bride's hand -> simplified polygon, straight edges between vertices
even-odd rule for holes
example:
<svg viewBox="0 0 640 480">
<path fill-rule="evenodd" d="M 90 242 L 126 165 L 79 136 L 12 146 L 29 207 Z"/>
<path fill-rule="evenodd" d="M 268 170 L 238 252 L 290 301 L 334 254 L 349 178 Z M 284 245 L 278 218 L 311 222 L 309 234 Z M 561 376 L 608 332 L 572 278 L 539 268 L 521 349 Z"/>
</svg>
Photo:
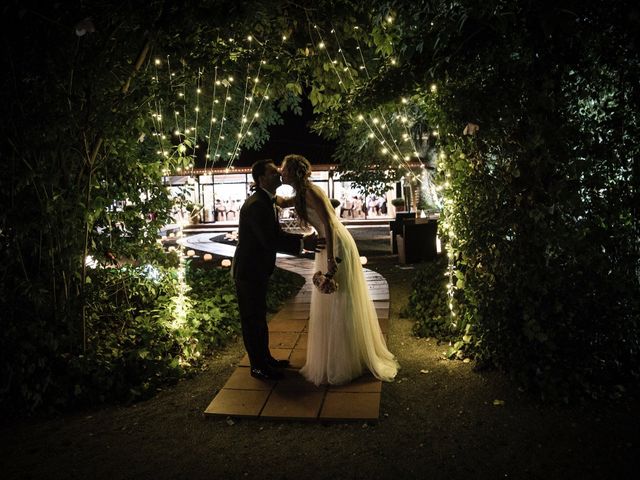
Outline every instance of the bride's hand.
<svg viewBox="0 0 640 480">
<path fill-rule="evenodd" d="M 329 257 L 327 261 L 327 273 L 331 275 L 334 275 L 337 271 L 337 263 L 335 258 L 333 257 Z"/>
</svg>

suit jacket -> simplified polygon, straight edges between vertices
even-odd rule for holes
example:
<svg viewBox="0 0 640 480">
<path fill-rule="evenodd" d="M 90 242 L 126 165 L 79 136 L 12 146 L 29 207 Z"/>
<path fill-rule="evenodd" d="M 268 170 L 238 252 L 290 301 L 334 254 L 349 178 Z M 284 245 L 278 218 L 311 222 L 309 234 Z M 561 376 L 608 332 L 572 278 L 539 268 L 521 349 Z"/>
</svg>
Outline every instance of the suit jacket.
<svg viewBox="0 0 640 480">
<path fill-rule="evenodd" d="M 255 192 L 245 201 L 240 211 L 238 236 L 239 240 L 234 257 L 232 268 L 233 278 L 241 280 L 249 280 L 254 279 L 264 281 L 273 273 L 277 252 L 288 253 L 294 255 L 299 254 L 302 235 L 292 234 L 282 231 L 275 216 L 273 203 L 268 194 L 258 187 Z"/>
</svg>

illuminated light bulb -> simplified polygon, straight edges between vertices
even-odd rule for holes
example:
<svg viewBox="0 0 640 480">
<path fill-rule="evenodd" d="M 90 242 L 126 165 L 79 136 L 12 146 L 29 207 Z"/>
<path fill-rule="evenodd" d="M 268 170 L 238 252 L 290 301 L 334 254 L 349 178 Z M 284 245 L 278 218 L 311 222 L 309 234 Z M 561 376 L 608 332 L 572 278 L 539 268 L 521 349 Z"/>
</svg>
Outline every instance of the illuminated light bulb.
<svg viewBox="0 0 640 480">
<path fill-rule="evenodd" d="M 260 78 L 256 77 L 253 79 L 255 83 L 259 83 L 259 79 Z"/>
<path fill-rule="evenodd" d="M 217 100 L 216 98 L 214 101 L 215 104 L 218 104 L 219 102 L 218 98 Z"/>
<path fill-rule="evenodd" d="M 224 137 L 226 136 L 222 135 L 221 134 L 220 139 L 224 140 L 226 138 Z"/>
<path fill-rule="evenodd" d="M 161 60 L 157 58 L 155 60 L 155 65 L 159 65 L 161 64 Z"/>
<path fill-rule="evenodd" d="M 213 257 L 212 256 L 212 255 L 208 253 L 204 255 L 203 258 L 204 261 L 211 261 Z"/>
<path fill-rule="evenodd" d="M 408 100 L 407 99 L 403 97 L 401 100 L 402 103 L 404 104 L 408 103 Z"/>
<path fill-rule="evenodd" d="M 227 101 L 231 101 L 231 96 L 227 96 L 226 99 Z"/>
<path fill-rule="evenodd" d="M 270 96 L 266 95 L 263 97 L 267 100 L 270 98 L 268 97 Z"/>
<path fill-rule="evenodd" d="M 283 41 L 286 41 L 287 40 L 287 36 L 285 35 L 283 35 L 282 38 Z"/>
<path fill-rule="evenodd" d="M 183 92 L 179 92 L 178 95 L 179 97 L 183 97 L 184 95 L 184 93 Z"/>
<path fill-rule="evenodd" d="M 171 76 L 175 76 L 176 74 L 175 73 L 171 73 Z"/>
<path fill-rule="evenodd" d="M 348 67 L 344 67 L 343 70 L 345 73 L 348 69 Z"/>
<path fill-rule="evenodd" d="M 267 63 L 266 60 L 261 60 L 261 64 L 265 65 Z"/>
<path fill-rule="evenodd" d="M 225 268 L 227 268 L 231 266 L 231 260 L 229 259 L 223 259 L 221 262 L 221 266 Z"/>
<path fill-rule="evenodd" d="M 259 113 L 257 112 L 255 113 L 254 114 L 254 118 L 258 118 L 259 117 Z"/>
<path fill-rule="evenodd" d="M 325 44 L 324 42 L 320 42 L 318 46 L 321 49 L 325 48 Z"/>
<path fill-rule="evenodd" d="M 413 152 L 416 157 L 419 157 L 419 153 L 415 151 Z"/>
<path fill-rule="evenodd" d="M 387 22 L 389 23 L 393 23 L 393 17 L 389 16 L 386 19 Z"/>
<path fill-rule="evenodd" d="M 211 121 L 211 123 L 215 123 L 217 122 L 217 118 L 212 118 Z"/>
<path fill-rule="evenodd" d="M 430 86 L 430 90 L 433 94 L 434 93 L 437 91 L 437 85 L 435 84 L 431 84 Z"/>
<path fill-rule="evenodd" d="M 399 156 L 397 154 L 393 154 L 392 158 L 395 160 L 398 160 Z"/>
<path fill-rule="evenodd" d="M 372 132 L 371 131 L 368 135 L 368 138 L 372 138 L 374 137 L 374 133 Z"/>
<path fill-rule="evenodd" d="M 174 135 L 178 136 L 180 135 L 180 131 L 179 130 L 175 130 L 174 133 Z"/>
<path fill-rule="evenodd" d="M 387 148 L 383 148 L 382 147 L 381 152 L 383 155 L 388 153 L 388 149 Z"/>
<path fill-rule="evenodd" d="M 237 133 L 237 137 L 240 138 L 242 137 L 241 133 Z"/>
<path fill-rule="evenodd" d="M 438 136 L 439 134 L 440 133 L 436 130 L 435 129 L 432 133 L 433 136 Z"/>
<path fill-rule="evenodd" d="M 221 86 L 221 82 L 220 80 L 216 80 L 215 83 L 215 84 L 219 86 L 220 84 Z"/>
<path fill-rule="evenodd" d="M 164 140 L 166 139 L 166 135 L 162 134 L 164 135 L 161 135 L 161 139 Z"/>
<path fill-rule="evenodd" d="M 199 94 L 202 93 L 202 92 L 200 88 L 197 88 L 196 92 Z"/>
<path fill-rule="evenodd" d="M 376 117 L 374 117 L 372 121 L 375 124 L 379 123 L 379 119 Z"/>
<path fill-rule="evenodd" d="M 396 64 L 396 61 L 393 57 L 391 60 L 391 64 L 394 65 Z"/>
<path fill-rule="evenodd" d="M 158 154 L 159 155 L 163 154 L 162 153 L 162 151 L 159 150 L 155 152 Z"/>
<path fill-rule="evenodd" d="M 209 159 L 210 159 L 210 154 L 206 154 L 206 158 Z"/>
<path fill-rule="evenodd" d="M 199 108 L 197 105 L 194 109 L 194 111 L 199 112 Z"/>
<path fill-rule="evenodd" d="M 332 62 L 333 64 L 337 64 L 338 63 L 337 60 L 333 60 Z"/>
<path fill-rule="evenodd" d="M 331 29 L 330 33 L 335 33 L 335 29 Z"/>
<path fill-rule="evenodd" d="M 364 116 L 361 114 L 359 114 L 357 118 L 358 118 L 359 121 L 363 121 L 364 120 Z"/>
<path fill-rule="evenodd" d="M 406 161 L 409 161 L 410 159 L 410 155 L 409 157 L 408 155 L 404 157 L 405 162 Z"/>
<path fill-rule="evenodd" d="M 177 115 L 181 114 L 177 111 L 174 111 L 175 116 L 176 115 Z"/>
<path fill-rule="evenodd" d="M 250 43 L 253 39 L 251 35 L 250 34 L 248 37 L 247 35 L 247 39 Z"/>
<path fill-rule="evenodd" d="M 229 75 L 228 80 L 229 82 L 233 82 L 234 81 L 234 77 L 230 76 Z"/>
<path fill-rule="evenodd" d="M 365 69 L 365 66 L 360 66 L 359 69 L 361 70 Z"/>
<path fill-rule="evenodd" d="M 248 131 L 247 134 L 247 135 L 252 136 L 252 131 Z"/>
</svg>

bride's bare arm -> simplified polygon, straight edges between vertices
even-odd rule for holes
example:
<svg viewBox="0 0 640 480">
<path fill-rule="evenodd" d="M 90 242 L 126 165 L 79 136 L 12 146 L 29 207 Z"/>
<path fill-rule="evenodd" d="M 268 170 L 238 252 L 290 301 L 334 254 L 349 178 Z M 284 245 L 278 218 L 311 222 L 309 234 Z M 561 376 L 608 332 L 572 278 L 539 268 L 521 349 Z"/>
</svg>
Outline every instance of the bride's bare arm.
<svg viewBox="0 0 640 480">
<path fill-rule="evenodd" d="M 286 197 L 276 196 L 276 204 L 281 208 L 285 208 L 294 207 L 295 205 L 295 196 L 290 197 Z"/>
<path fill-rule="evenodd" d="M 306 197 L 307 205 L 316 211 L 324 227 L 326 238 L 327 266 L 327 272 L 332 274 L 336 272 L 337 268 L 337 265 L 334 254 L 333 233 L 333 228 L 331 224 L 329 211 L 328 211 L 325 203 L 319 193 L 310 188 L 306 193 Z"/>
</svg>

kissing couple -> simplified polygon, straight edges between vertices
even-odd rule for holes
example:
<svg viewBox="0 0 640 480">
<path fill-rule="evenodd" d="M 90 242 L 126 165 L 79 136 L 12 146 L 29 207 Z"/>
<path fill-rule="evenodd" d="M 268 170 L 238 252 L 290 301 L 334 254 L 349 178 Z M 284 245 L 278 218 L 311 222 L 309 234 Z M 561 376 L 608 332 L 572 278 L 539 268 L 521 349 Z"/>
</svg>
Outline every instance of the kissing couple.
<svg viewBox="0 0 640 480">
<path fill-rule="evenodd" d="M 399 367 L 394 355 L 388 350 L 378 322 L 376 311 L 368 290 L 355 241 L 339 219 L 329 199 L 322 189 L 310 182 L 311 165 L 305 157 L 293 154 L 285 157 L 280 169 L 270 160 L 260 160 L 252 165 L 252 174 L 255 186 L 254 192 L 244 203 L 240 211 L 238 241 L 232 267 L 240 313 L 243 340 L 249 358 L 252 377 L 264 380 L 280 380 L 289 364 L 289 360 L 277 360 L 270 354 L 266 299 L 269 279 L 274 270 L 277 252 L 298 255 L 304 250 L 315 252 L 314 272 L 327 272 L 322 277 L 325 285 L 329 278 L 334 288 L 313 289 L 311 298 L 306 363 L 299 372 L 313 384 L 346 384 L 368 371 L 382 381 L 393 381 Z M 316 233 L 306 236 L 284 232 L 278 222 L 276 205 L 282 208 L 294 207 L 302 228 L 312 226 Z M 283 182 L 294 188 L 295 196 L 288 198 L 276 196 L 276 190 Z"/>
</svg>

